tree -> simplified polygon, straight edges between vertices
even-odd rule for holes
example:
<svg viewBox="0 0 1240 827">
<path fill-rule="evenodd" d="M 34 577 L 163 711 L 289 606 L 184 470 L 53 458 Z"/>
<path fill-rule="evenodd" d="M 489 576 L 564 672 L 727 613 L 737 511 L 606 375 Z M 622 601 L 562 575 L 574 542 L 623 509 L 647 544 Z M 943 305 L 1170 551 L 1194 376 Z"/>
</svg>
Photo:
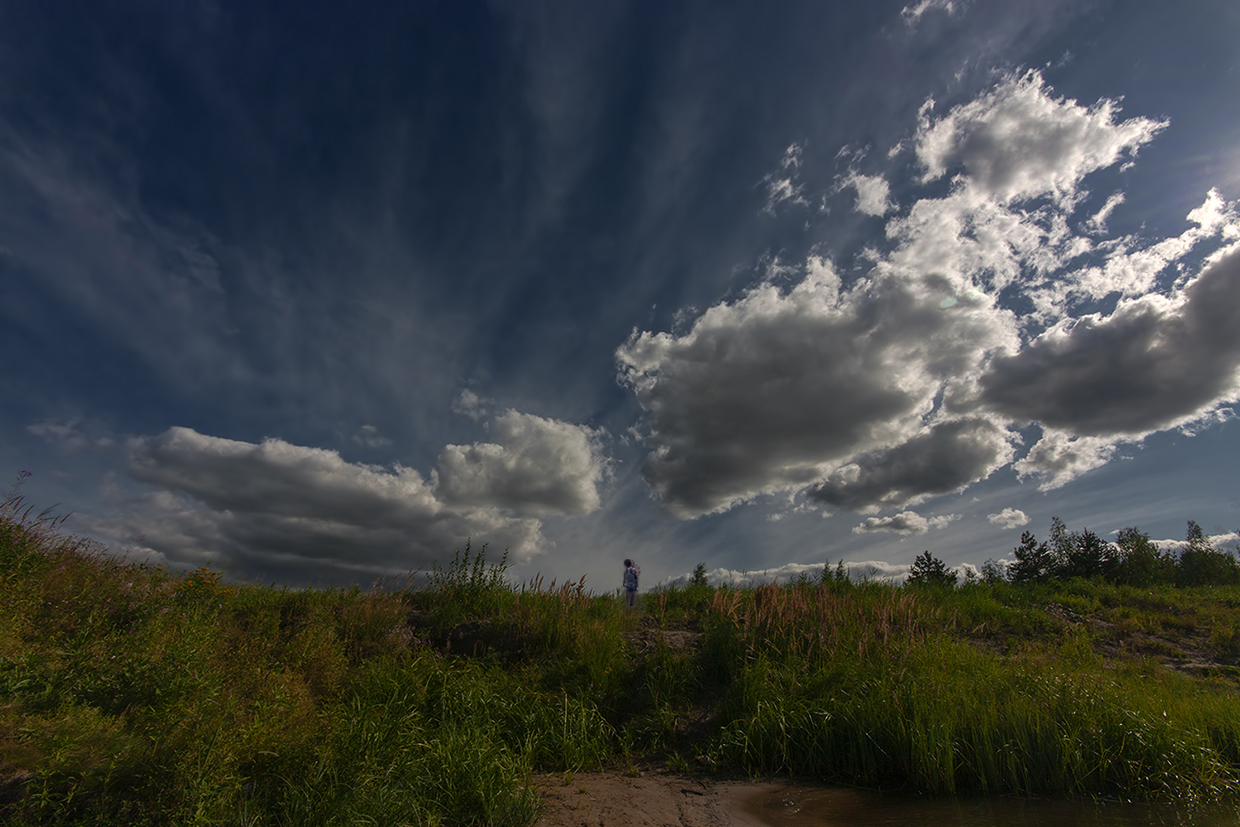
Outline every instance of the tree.
<svg viewBox="0 0 1240 827">
<path fill-rule="evenodd" d="M 1150 539 L 1148 534 L 1133 527 L 1121 529 L 1117 534 L 1116 543 L 1118 550 L 1118 560 L 1115 568 L 1114 581 L 1122 584 L 1142 587 L 1162 583 L 1174 583 L 1176 578 L 1176 567 L 1174 558 L 1160 550 Z"/>
<path fill-rule="evenodd" d="M 1100 576 L 1113 579 L 1117 568 L 1118 556 L 1116 548 L 1087 528 L 1078 533 L 1067 534 L 1061 570 L 1057 574 L 1064 579 L 1075 577 L 1095 577 Z"/>
<path fill-rule="evenodd" d="M 1048 576 L 1059 577 L 1070 567 L 1070 559 L 1078 538 L 1074 533 L 1068 531 L 1065 523 L 1057 516 L 1053 516 L 1049 536 L 1050 564 L 1048 570 Z"/>
<path fill-rule="evenodd" d="M 993 559 L 988 559 L 982 564 L 981 573 L 981 578 L 983 582 L 992 585 L 1001 582 L 1005 579 L 1006 571 L 1005 565 Z"/>
<path fill-rule="evenodd" d="M 853 585 L 850 574 L 850 570 L 846 568 L 843 560 L 841 557 L 833 571 L 829 561 L 824 566 L 820 583 L 823 585 L 832 585 L 838 590 L 851 588 Z"/>
<path fill-rule="evenodd" d="M 689 587 L 709 587 L 706 567 L 703 562 L 699 562 L 695 567 L 692 573 L 689 583 Z"/>
<path fill-rule="evenodd" d="M 1234 556 L 1228 552 L 1214 548 L 1199 525 L 1193 521 L 1188 521 L 1186 544 L 1181 551 L 1177 566 L 1177 584 L 1183 586 L 1214 585 L 1234 584 L 1240 582 L 1240 569 Z"/>
<path fill-rule="evenodd" d="M 1022 532 L 1020 545 L 1014 548 L 1015 561 L 1007 569 L 1008 576 L 1013 583 L 1032 582 L 1042 582 L 1049 578 L 1054 568 L 1054 560 L 1046 542 L 1038 543 L 1034 534 L 1029 531 Z"/>
<path fill-rule="evenodd" d="M 943 561 L 939 560 L 927 550 L 922 554 L 918 556 L 911 567 L 906 583 L 914 585 L 927 585 L 948 588 L 952 588 L 956 585 L 957 579 L 956 573 L 948 569 Z"/>
</svg>

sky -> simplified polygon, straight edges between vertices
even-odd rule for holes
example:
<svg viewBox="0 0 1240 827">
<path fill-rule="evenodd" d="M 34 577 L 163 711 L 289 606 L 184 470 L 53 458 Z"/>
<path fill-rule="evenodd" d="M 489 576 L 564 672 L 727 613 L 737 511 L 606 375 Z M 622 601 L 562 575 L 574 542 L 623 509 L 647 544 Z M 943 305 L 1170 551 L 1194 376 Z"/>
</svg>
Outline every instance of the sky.
<svg viewBox="0 0 1240 827">
<path fill-rule="evenodd" d="M 234 581 L 337 588 L 429 569 L 469 543 L 495 561 L 506 548 L 512 579 L 579 580 L 598 592 L 619 588 L 623 558 L 641 564 L 643 588 L 674 581 L 703 562 L 713 578 L 791 576 L 841 562 L 868 576 L 900 575 L 924 549 L 955 567 L 1008 558 L 1026 529 L 1044 538 L 1054 516 L 1104 535 L 1134 525 L 1157 539 L 1183 539 L 1188 519 L 1232 548 L 1240 522 L 1240 104 L 1240 6 L 1232 0 L 944 0 L 836 2 L 301 2 L 0 0 L 0 476 L 30 472 L 20 490 L 30 504 L 71 514 L 63 527 L 119 554 L 180 570 L 210 565 Z"/>
</svg>

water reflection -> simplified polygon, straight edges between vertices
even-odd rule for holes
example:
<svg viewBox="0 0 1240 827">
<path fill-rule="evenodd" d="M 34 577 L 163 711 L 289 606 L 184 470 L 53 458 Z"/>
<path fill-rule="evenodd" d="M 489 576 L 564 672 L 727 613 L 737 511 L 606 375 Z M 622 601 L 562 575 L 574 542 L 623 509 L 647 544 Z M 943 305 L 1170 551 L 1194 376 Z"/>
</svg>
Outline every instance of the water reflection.
<svg viewBox="0 0 1240 827">
<path fill-rule="evenodd" d="M 745 808 L 750 815 L 773 827 L 998 827 L 1237 827 L 1240 823 L 1240 812 L 1234 807 L 1202 807 L 1190 809 L 1173 805 L 1147 805 L 992 798 L 941 800 L 883 795 L 843 789 L 827 789 L 790 786 L 757 795 L 746 802 Z"/>
</svg>

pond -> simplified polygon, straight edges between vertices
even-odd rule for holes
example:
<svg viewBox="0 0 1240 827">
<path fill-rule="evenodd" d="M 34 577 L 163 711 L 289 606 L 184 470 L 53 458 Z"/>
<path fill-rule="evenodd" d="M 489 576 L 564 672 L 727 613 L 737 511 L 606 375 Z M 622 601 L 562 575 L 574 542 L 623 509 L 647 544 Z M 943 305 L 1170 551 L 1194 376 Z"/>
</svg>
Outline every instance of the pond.
<svg viewBox="0 0 1240 827">
<path fill-rule="evenodd" d="M 1240 823 L 1240 810 L 1235 807 L 1125 804 L 1117 802 L 1065 801 L 1005 798 L 933 799 L 873 793 L 854 790 L 787 786 L 754 795 L 745 802 L 745 809 L 749 815 L 772 827 L 996 827 L 1237 827 Z"/>
</svg>

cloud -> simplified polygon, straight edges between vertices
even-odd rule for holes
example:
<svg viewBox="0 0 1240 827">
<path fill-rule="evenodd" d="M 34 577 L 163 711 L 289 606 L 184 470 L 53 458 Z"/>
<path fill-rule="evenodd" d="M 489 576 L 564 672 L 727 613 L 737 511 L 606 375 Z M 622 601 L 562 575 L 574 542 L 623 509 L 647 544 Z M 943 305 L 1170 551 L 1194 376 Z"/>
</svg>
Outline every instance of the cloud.
<svg viewBox="0 0 1240 827">
<path fill-rule="evenodd" d="M 774 215 L 776 206 L 782 203 L 788 202 L 805 207 L 808 203 L 803 194 L 803 185 L 796 180 L 796 170 L 800 167 L 804 144 L 794 142 L 787 147 L 780 161 L 780 172 L 766 175 L 762 180 L 767 192 L 767 201 L 763 209 L 764 213 Z"/>
<path fill-rule="evenodd" d="M 961 580 L 971 577 L 974 579 L 980 578 L 981 573 L 977 566 L 970 563 L 966 562 L 954 567 L 950 568 L 951 571 L 955 572 Z"/>
<path fill-rule="evenodd" d="M 915 152 L 924 169 L 923 182 L 937 179 L 950 171 L 962 168 L 968 187 L 1004 203 L 1046 195 L 1062 198 L 1073 192 L 1084 175 L 1131 156 L 1168 124 L 1141 117 L 1116 123 L 1117 102 L 1104 98 L 1090 108 L 1050 95 L 1039 72 L 1029 71 L 1023 77 L 1009 76 L 987 95 L 953 109 L 948 115 L 934 122 L 924 117 L 915 141 Z"/>
<path fill-rule="evenodd" d="M 1109 196 L 1103 207 L 1086 221 L 1086 225 L 1092 233 L 1102 234 L 1106 232 L 1106 223 L 1115 209 L 1125 201 L 1125 196 L 1121 193 L 1116 193 Z"/>
<path fill-rule="evenodd" d="M 716 586 L 724 584 L 743 587 L 760 585 L 766 583 L 786 583 L 798 580 L 803 576 L 815 582 L 822 576 L 825 567 L 833 574 L 838 564 L 827 560 L 823 563 L 790 563 L 754 571 L 723 568 L 708 569 L 706 575 L 709 583 Z M 847 562 L 841 561 L 848 575 L 854 580 L 895 581 L 907 575 L 909 566 L 881 561 Z M 693 573 L 687 572 L 669 579 L 661 585 L 682 586 L 690 582 Z"/>
<path fill-rule="evenodd" d="M 804 144 L 799 144 L 793 141 L 786 149 L 781 161 L 780 165 L 782 169 L 797 168 L 800 166 L 804 148 Z"/>
<path fill-rule="evenodd" d="M 804 206 L 808 203 L 802 194 L 803 188 L 800 184 L 795 183 L 793 177 L 777 178 L 769 176 L 764 180 L 767 187 L 767 201 L 762 211 L 774 215 L 776 205 L 786 202 Z"/>
<path fill-rule="evenodd" d="M 140 356 L 162 381 L 193 393 L 225 372 L 233 384 L 249 370 L 230 348 L 233 338 L 218 254 L 219 242 L 204 228 L 184 217 L 175 223 L 160 221 L 135 200 L 116 194 L 100 180 L 83 173 L 82 155 L 97 150 L 107 139 L 91 131 L 89 145 L 80 147 L 53 137 L 27 138 L 5 124 L 0 133 L 0 188 L 5 194 L 6 258 L 21 265 L 54 300 L 57 316 L 30 319 L 48 325 L 62 324 L 66 309 L 79 317 L 78 323 L 99 332 L 104 342 L 121 346 Z M 123 178 L 134 171 L 117 170 Z"/>
<path fill-rule="evenodd" d="M 446 464 L 427 481 L 417 471 L 397 464 L 389 468 L 347 462 L 335 451 L 296 445 L 271 437 L 257 444 L 204 435 L 188 428 L 174 427 L 157 436 L 131 439 L 127 467 L 130 477 L 162 488 L 135 505 L 133 515 L 108 527 L 113 536 L 145 535 L 145 548 L 176 564 L 195 565 L 209 554 L 245 580 L 270 575 L 304 582 L 313 577 L 336 581 L 361 571 L 373 576 L 426 568 L 469 541 L 509 551 L 513 562 L 527 562 L 546 548 L 538 516 L 583 514 L 598 507 L 597 484 L 604 468 L 592 430 L 510 411 L 493 423 L 499 443 L 445 448 Z"/>
<path fill-rule="evenodd" d="M 1107 216 L 1124 200 L 1118 195 L 1083 214 L 1085 175 L 1129 160 L 1168 124 L 1147 118 L 1118 119 L 1116 102 L 1104 98 L 1089 107 L 1053 94 L 1036 71 L 1002 78 L 992 89 L 936 118 L 927 101 L 912 143 L 927 186 L 952 175 L 951 187 L 895 209 L 884 177 L 849 174 L 863 210 L 886 216 L 884 245 L 869 245 L 847 272 L 812 254 L 793 276 L 759 284 L 736 298 L 716 304 L 668 332 L 635 331 L 616 352 L 619 375 L 643 408 L 644 479 L 669 512 L 684 519 L 721 511 L 763 495 L 805 493 L 811 499 L 864 512 L 906 506 L 965 487 L 1004 467 L 1040 477 L 1042 488 L 1059 486 L 1113 458 L 1118 445 L 1160 430 L 1214 420 L 1221 405 L 1236 398 L 1240 357 L 1240 254 L 1217 249 L 1195 277 L 1185 265 L 1173 284 L 1157 277 L 1206 242 L 1226 244 L 1240 238 L 1236 208 L 1212 190 L 1183 234 L 1151 244 L 1135 236 L 1100 240 Z M 1016 430 L 1038 423 L 1043 436 L 1018 460 Z M 1088 314 L 1077 310 L 1085 299 L 1114 301 Z"/>
<path fill-rule="evenodd" d="M 1240 532 L 1226 532 L 1221 534 L 1209 535 L 1205 538 L 1211 547 L 1217 550 L 1230 551 L 1236 551 L 1236 542 L 1240 540 Z M 1177 554 L 1184 550 L 1188 545 L 1188 541 L 1180 539 L 1165 539 L 1150 541 L 1162 551 Z"/>
<path fill-rule="evenodd" d="M 1029 524 L 1030 519 L 1023 511 L 1014 508 L 1008 507 L 997 513 L 989 514 L 987 518 L 989 522 L 1007 529 L 1012 529 Z"/>
<path fill-rule="evenodd" d="M 67 452 L 76 452 L 89 448 L 110 448 L 114 443 L 114 438 L 105 434 L 83 432 L 83 421 L 76 417 L 63 421 L 45 420 L 26 426 L 27 432 L 57 446 Z M 98 429 L 90 428 L 93 432 Z"/>
<path fill-rule="evenodd" d="M 1015 420 L 1032 421 L 1079 436 L 1140 436 L 1200 418 L 1225 400 L 1236 399 L 1240 386 L 1240 247 L 1216 258 L 1177 296 L 1150 295 L 1121 302 L 1111 315 L 1091 314 L 1053 326 L 1017 354 L 995 358 L 981 383 L 983 401 L 989 407 Z"/>
<path fill-rule="evenodd" d="M 992 421 L 977 416 L 940 423 L 895 447 L 873 452 L 834 472 L 826 481 L 811 488 L 807 495 L 812 499 L 862 511 L 886 505 L 916 504 L 930 496 L 959 490 L 1010 463 L 1013 456 L 1010 435 Z"/>
<path fill-rule="evenodd" d="M 516 513 L 540 516 L 560 515 L 565 516 L 584 515 L 596 510 L 600 503 L 597 486 L 607 470 L 599 444 L 599 433 L 588 428 L 509 410 L 495 419 L 491 431 L 497 442 L 447 446 L 438 458 L 437 494 L 445 503 L 475 507 L 493 507 Z"/>
<path fill-rule="evenodd" d="M 1179 432 L 1190 437 L 1196 436 L 1213 426 L 1231 421 L 1238 416 L 1232 407 L 1222 407 L 1212 411 L 1207 415 L 1192 421 L 1180 427 Z"/>
<path fill-rule="evenodd" d="M 1115 293 L 1125 297 L 1137 297 L 1147 294 L 1155 288 L 1157 278 L 1173 264 L 1180 261 L 1203 242 L 1217 237 L 1225 241 L 1240 239 L 1240 221 L 1233 205 L 1226 204 L 1217 190 L 1211 189 L 1201 206 L 1189 212 L 1185 218 L 1194 225 L 1179 235 L 1143 247 L 1135 237 L 1124 237 L 1108 243 L 1109 248 L 1102 263 L 1072 270 L 1055 282 L 1042 284 L 1030 295 L 1035 304 L 1043 308 L 1053 308 L 1060 315 L 1078 298 L 1102 299 Z M 1093 231 L 1096 214 L 1085 222 L 1087 228 Z"/>
<path fill-rule="evenodd" d="M 897 514 L 885 517 L 872 517 L 868 518 L 853 528 L 853 533 L 891 532 L 904 535 L 919 534 L 927 533 L 931 528 L 940 528 L 959 518 L 960 515 L 944 515 L 931 518 L 925 518 L 913 511 L 904 511 Z"/>
<path fill-rule="evenodd" d="M 392 441 L 381 434 L 376 426 L 365 424 L 364 423 L 352 437 L 352 441 L 363 446 L 371 448 L 386 448 L 392 446 Z"/>
<path fill-rule="evenodd" d="M 1030 450 L 1026 456 L 1013 465 L 1020 477 L 1035 475 L 1041 477 L 1040 490 L 1050 490 L 1061 487 L 1082 474 L 1106 464 L 1113 458 L 1117 450 L 1116 441 L 1107 438 L 1089 437 L 1077 437 L 1063 431 L 1045 430 L 1043 436 Z"/>
<path fill-rule="evenodd" d="M 886 180 L 881 176 L 867 176 L 853 171 L 842 182 L 842 187 L 852 187 L 857 194 L 856 211 L 864 214 L 881 217 L 892 209 L 889 186 Z"/>
<path fill-rule="evenodd" d="M 810 487 L 848 463 L 866 463 L 866 454 L 891 450 L 922 433 L 941 390 L 969 384 L 987 352 L 1016 343 L 1011 314 L 997 311 L 983 297 L 966 296 L 947 313 L 940 305 L 945 286 L 938 277 L 909 278 L 882 268 L 845 290 L 830 263 L 811 258 L 802 281 L 786 293 L 771 284 L 760 285 L 736 301 L 709 308 L 684 335 L 636 332 L 617 352 L 622 375 L 649 416 L 651 452 L 643 467 L 643 476 L 672 512 L 687 517 L 723 509 L 760 494 Z M 936 487 L 923 471 L 921 481 L 882 480 L 879 499 L 896 503 L 902 490 L 913 498 Z M 977 473 L 985 474 L 1002 449 L 992 438 L 988 447 L 975 442 L 970 457 Z M 915 468 L 920 443 L 901 455 Z M 948 440 L 953 429 L 934 432 Z"/>
<path fill-rule="evenodd" d="M 471 390 L 463 389 L 451 406 L 452 411 L 475 421 L 480 421 L 486 417 L 490 403 Z"/>
<path fill-rule="evenodd" d="M 926 12 L 932 10 L 941 10 L 952 16 L 956 13 L 958 0 L 922 0 L 917 4 L 904 7 L 901 11 L 902 18 L 911 26 L 915 26 Z"/>
</svg>

